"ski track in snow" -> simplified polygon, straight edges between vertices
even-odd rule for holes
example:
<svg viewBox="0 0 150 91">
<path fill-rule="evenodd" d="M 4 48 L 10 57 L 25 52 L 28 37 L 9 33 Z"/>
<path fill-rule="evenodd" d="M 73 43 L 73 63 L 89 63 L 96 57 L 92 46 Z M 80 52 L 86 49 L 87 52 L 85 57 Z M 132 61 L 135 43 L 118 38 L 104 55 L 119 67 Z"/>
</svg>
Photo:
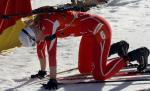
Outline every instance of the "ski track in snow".
<svg viewBox="0 0 150 91">
<path fill-rule="evenodd" d="M 113 32 L 112 35 L 112 42 L 116 42 L 121 40 L 125 40 L 130 43 L 130 47 L 129 51 L 130 51 L 139 47 L 145 46 L 149 48 L 150 50 L 150 36 L 149 38 L 150 30 L 150 1 L 148 0 L 110 0 L 111 2 L 102 8 L 96 7 L 92 8 L 88 13 L 95 14 L 105 17 L 110 23 Z M 39 69 L 39 64 L 38 60 L 36 56 L 36 48 L 27 48 L 23 47 L 19 48 L 15 47 L 17 48 L 10 49 L 7 54 L 0 55 L 0 91 L 45 91 L 45 90 L 41 88 L 40 81 L 35 80 L 31 80 L 29 79 L 30 75 L 36 73 Z M 150 82 L 126 82 L 122 83 L 107 83 L 95 84 L 73 85 L 59 86 L 59 89 L 56 91 L 84 91 L 82 90 L 89 91 L 126 91 L 130 90 L 131 91 L 144 90 L 149 91 L 150 87 L 149 86 Z M 67 37 L 69 38 L 59 39 L 58 42 L 57 58 L 58 62 L 58 72 L 72 68 L 77 67 L 78 53 L 78 49 L 80 40 L 80 36 L 79 38 Z M 32 0 L 33 8 L 37 8 L 37 7 L 51 4 L 52 5 L 59 4 L 63 1 L 64 4 L 70 0 L 51 0 L 52 1 L 45 0 L 45 3 L 41 0 Z"/>
</svg>

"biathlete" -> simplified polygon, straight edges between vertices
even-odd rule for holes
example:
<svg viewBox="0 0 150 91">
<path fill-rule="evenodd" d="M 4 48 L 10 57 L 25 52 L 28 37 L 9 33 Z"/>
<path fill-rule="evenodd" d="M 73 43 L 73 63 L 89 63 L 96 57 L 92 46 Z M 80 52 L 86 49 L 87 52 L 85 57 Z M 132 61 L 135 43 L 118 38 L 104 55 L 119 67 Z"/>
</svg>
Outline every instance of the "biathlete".
<svg viewBox="0 0 150 91">
<path fill-rule="evenodd" d="M 57 69 L 56 62 L 56 54 L 57 38 L 62 38 L 70 36 L 82 36 L 80 44 L 79 53 L 78 68 L 80 73 L 83 74 L 92 74 L 95 80 L 105 80 L 113 76 L 129 63 L 129 62 L 137 60 L 138 61 L 140 65 L 139 64 L 138 70 L 142 71 L 142 70 L 146 69 L 147 61 L 148 61 L 149 51 L 146 47 L 142 47 L 132 51 L 128 53 L 129 44 L 125 41 L 121 41 L 113 44 L 110 47 L 111 43 L 111 36 L 112 31 L 110 26 L 107 20 L 100 16 L 88 14 L 88 13 L 72 11 L 66 11 L 62 12 L 58 12 L 43 14 L 38 14 L 35 19 L 34 22 L 34 30 L 36 38 L 37 44 L 37 52 L 40 63 L 41 68 L 37 74 L 31 76 L 31 78 L 42 78 L 46 76 L 46 60 L 45 49 L 47 48 L 50 72 L 50 78 L 48 82 L 44 87 L 47 89 L 56 89 L 58 84 L 56 78 L 56 67 Z M 112 60 L 108 60 L 107 58 L 111 55 L 115 54 L 116 53 L 120 56 L 118 57 L 117 57 Z M 49 40 L 49 36 L 53 36 L 53 38 Z"/>
</svg>

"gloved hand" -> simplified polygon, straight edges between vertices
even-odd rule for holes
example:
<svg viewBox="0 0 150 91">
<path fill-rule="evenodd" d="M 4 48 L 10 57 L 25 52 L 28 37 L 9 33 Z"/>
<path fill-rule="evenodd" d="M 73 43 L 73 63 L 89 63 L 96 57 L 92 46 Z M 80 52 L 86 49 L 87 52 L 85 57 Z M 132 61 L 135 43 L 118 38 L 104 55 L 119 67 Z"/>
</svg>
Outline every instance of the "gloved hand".
<svg viewBox="0 0 150 91">
<path fill-rule="evenodd" d="M 50 79 L 47 84 L 43 84 L 43 86 L 44 88 L 49 90 L 53 89 L 57 89 L 58 87 L 58 83 L 56 79 Z"/>
</svg>

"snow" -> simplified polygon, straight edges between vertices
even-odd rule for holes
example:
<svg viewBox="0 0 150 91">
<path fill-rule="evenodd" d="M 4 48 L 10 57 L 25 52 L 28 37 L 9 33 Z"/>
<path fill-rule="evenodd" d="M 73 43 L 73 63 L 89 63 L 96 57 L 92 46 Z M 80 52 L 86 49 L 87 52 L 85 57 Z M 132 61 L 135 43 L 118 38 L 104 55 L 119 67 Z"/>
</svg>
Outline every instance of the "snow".
<svg viewBox="0 0 150 91">
<path fill-rule="evenodd" d="M 112 40 L 112 42 L 116 42 L 121 40 L 125 40 L 129 42 L 130 46 L 130 47 L 129 51 L 133 50 L 139 47 L 144 46 L 148 47 L 150 50 L 150 42 L 149 38 L 150 30 L 150 1 L 148 0 L 110 0 L 111 2 L 107 5 L 103 7 L 100 6 L 92 8 L 88 13 L 95 14 L 105 17 L 110 23 L 113 31 Z M 41 80 L 31 80 L 29 79 L 30 75 L 36 73 L 39 69 L 39 62 L 36 55 L 36 48 L 34 47 L 28 48 L 30 47 L 17 47 L 6 51 L 0 55 L 0 91 L 45 91 L 45 90 L 41 88 L 41 83 L 40 85 Z M 110 83 L 84 84 L 59 86 L 58 90 L 55 91 L 111 91 L 133 91 L 146 90 L 146 91 L 150 90 L 149 86 L 150 82 L 148 81 L 145 81 L 141 82 L 128 82 Z M 72 37 L 67 37 L 69 38 L 59 39 L 58 42 L 58 50 L 57 54 L 58 66 L 58 70 L 59 72 L 65 70 L 77 67 L 78 54 L 78 50 L 80 39 L 80 37 L 76 38 Z M 33 8 L 36 8 L 40 6 L 48 5 L 52 5 L 63 3 L 70 2 L 70 0 L 37 0 L 32 0 Z M 145 76 L 149 79 L 150 76 Z M 48 71 L 48 66 L 47 69 Z"/>
</svg>

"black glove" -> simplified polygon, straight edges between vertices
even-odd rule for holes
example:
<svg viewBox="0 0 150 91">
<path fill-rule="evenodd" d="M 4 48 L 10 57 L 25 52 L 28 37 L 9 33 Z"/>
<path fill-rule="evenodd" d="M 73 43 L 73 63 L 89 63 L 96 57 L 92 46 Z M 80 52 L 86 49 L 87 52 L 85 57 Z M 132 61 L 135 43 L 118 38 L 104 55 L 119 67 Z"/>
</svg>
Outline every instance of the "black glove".
<svg viewBox="0 0 150 91">
<path fill-rule="evenodd" d="M 53 89 L 57 89 L 58 87 L 58 83 L 56 79 L 50 79 L 47 84 L 43 84 L 43 86 L 44 88 L 49 90 Z"/>
<path fill-rule="evenodd" d="M 6 19 L 10 19 L 12 17 L 8 15 L 0 15 L 0 18 Z"/>
<path fill-rule="evenodd" d="M 57 37 L 56 34 L 54 34 L 52 35 L 46 36 L 45 39 L 47 41 L 51 41 Z"/>
</svg>

